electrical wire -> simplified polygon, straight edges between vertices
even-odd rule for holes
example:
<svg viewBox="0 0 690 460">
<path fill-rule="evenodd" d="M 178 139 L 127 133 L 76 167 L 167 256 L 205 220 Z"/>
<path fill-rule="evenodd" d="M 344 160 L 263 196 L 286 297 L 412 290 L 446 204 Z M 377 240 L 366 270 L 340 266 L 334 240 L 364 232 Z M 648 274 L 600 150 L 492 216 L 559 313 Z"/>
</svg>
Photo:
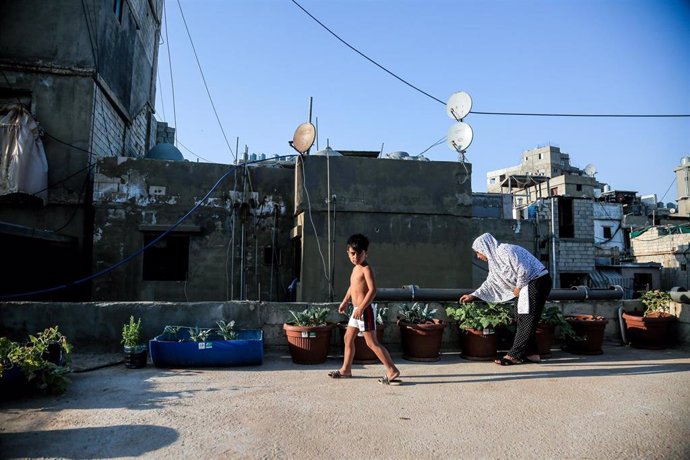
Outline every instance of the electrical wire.
<svg viewBox="0 0 690 460">
<path fill-rule="evenodd" d="M 229 143 L 212 98 L 197 54 L 186 20 L 179 0 L 177 2 L 182 18 L 197 64 L 206 90 L 208 96 L 216 118 L 224 138 L 227 146 L 230 152 L 233 155 L 235 163 L 237 160 L 237 155 L 233 151 Z"/>
<path fill-rule="evenodd" d="M 321 248 L 319 240 L 318 233 L 313 220 L 312 213 L 310 198 L 306 185 L 305 166 L 303 159 L 301 155 L 299 155 L 297 160 L 302 162 L 302 183 L 305 194 L 307 198 L 308 209 L 308 213 L 311 224 L 314 231 L 317 248 L 321 258 L 323 266 L 324 276 L 327 282 L 330 283 L 330 279 L 327 271 L 325 259 Z"/>
<path fill-rule="evenodd" d="M 561 113 L 536 113 L 514 112 L 498 112 L 476 111 L 473 110 L 469 113 L 480 115 L 520 116 L 559 117 L 577 117 L 620 118 L 677 118 L 690 117 L 690 114 L 583 114 Z M 295 0 L 290 0 L 300 9 L 313 20 L 337 39 L 353 51 L 401 82 L 435 101 L 445 105 L 446 103 L 409 82 L 383 66 L 371 58 L 348 43 L 315 17 Z"/>
<path fill-rule="evenodd" d="M 109 273 L 131 261 L 156 244 L 170 233 L 195 212 L 209 197 L 227 177 L 238 167 L 234 164 L 229 170 L 222 175 L 205 195 L 188 211 L 173 224 L 163 232 L 140 249 L 132 253 L 110 266 L 98 272 L 76 280 L 69 283 L 59 285 L 48 288 L 27 292 L 8 294 L 0 294 L 0 299 L 13 299 L 45 294 L 77 286 Z M 286 155 L 278 158 L 286 159 L 294 157 L 297 155 Z M 259 160 L 251 163 L 258 163 L 265 160 Z"/>
<path fill-rule="evenodd" d="M 167 10 L 164 5 L 164 20 L 166 39 L 166 45 L 168 57 L 168 61 L 170 77 L 171 85 L 171 91 L 173 107 L 173 117 L 175 128 L 174 140 L 177 141 L 177 130 L 178 128 L 176 115 L 176 111 L 175 90 L 174 85 L 172 65 L 170 49 L 170 42 L 168 38 L 167 14 Z"/>
<path fill-rule="evenodd" d="M 674 177 L 673 181 L 671 183 L 664 194 L 660 200 L 662 202 L 673 185 L 676 181 L 676 177 Z"/>
<path fill-rule="evenodd" d="M 194 156 L 209 163 L 215 163 L 197 154 L 190 149 L 186 146 L 178 139 L 177 138 L 176 142 L 187 151 Z"/>
<path fill-rule="evenodd" d="M 419 157 L 431 149 L 445 142 L 447 138 L 447 136 L 444 136 L 419 154 L 415 155 L 415 157 Z"/>
</svg>

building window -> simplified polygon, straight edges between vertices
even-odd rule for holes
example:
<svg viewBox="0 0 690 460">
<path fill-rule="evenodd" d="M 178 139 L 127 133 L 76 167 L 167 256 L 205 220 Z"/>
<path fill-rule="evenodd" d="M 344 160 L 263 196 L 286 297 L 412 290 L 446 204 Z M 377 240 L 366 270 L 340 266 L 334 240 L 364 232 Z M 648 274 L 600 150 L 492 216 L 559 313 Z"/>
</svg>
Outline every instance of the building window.
<svg viewBox="0 0 690 460">
<path fill-rule="evenodd" d="M 538 154 L 538 159 L 541 160 L 542 158 L 542 154 L 540 154 L 542 153 Z"/>
<path fill-rule="evenodd" d="M 489 182 L 490 184 L 494 184 L 496 183 L 496 179 L 497 178 L 494 177 L 490 178 Z"/>
<path fill-rule="evenodd" d="M 123 7 L 124 0 L 113 0 L 113 11 L 117 18 L 120 23 L 122 21 L 122 17 Z"/>
<path fill-rule="evenodd" d="M 552 187 L 550 191 L 552 196 L 557 196 L 558 194 L 558 187 Z"/>
<path fill-rule="evenodd" d="M 558 198 L 558 215 L 559 233 L 559 237 L 564 238 L 574 238 L 574 223 L 573 200 L 568 198 Z"/>
<path fill-rule="evenodd" d="M 143 280 L 148 281 L 183 281 L 187 279 L 189 263 L 189 243 L 190 239 L 189 235 L 183 234 L 169 234 L 146 250 L 143 257 Z M 144 234 L 144 246 L 150 243 L 161 234 L 148 232 Z"/>
<path fill-rule="evenodd" d="M 608 239 L 610 239 L 612 236 L 612 227 L 610 226 L 604 226 L 603 229 L 603 238 Z"/>
<path fill-rule="evenodd" d="M 687 264 L 683 263 L 681 263 L 680 266 L 680 270 L 682 271 L 686 271 L 687 269 Z"/>
<path fill-rule="evenodd" d="M 582 185 L 580 184 L 576 184 L 576 191 L 582 191 Z"/>
<path fill-rule="evenodd" d="M 282 251 L 278 248 L 274 248 L 271 246 L 265 246 L 263 252 L 263 265 L 274 265 L 278 266 L 282 265 Z"/>
</svg>

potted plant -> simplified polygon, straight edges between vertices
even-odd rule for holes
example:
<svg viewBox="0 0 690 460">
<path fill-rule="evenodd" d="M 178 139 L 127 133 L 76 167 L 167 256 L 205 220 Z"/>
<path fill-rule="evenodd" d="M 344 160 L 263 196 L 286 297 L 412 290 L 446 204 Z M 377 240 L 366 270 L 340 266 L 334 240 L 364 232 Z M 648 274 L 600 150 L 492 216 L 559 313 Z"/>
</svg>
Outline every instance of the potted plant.
<svg viewBox="0 0 690 460">
<path fill-rule="evenodd" d="M 540 320 L 537 325 L 536 330 L 536 339 L 538 352 L 542 358 L 546 358 L 551 357 L 551 351 L 554 341 L 557 326 L 559 330 L 559 337 L 562 339 L 567 336 L 574 340 L 578 340 L 579 338 L 570 324 L 566 319 L 558 306 L 551 306 L 543 310 Z"/>
<path fill-rule="evenodd" d="M 565 335 L 565 342 L 563 346 L 563 350 L 576 354 L 595 355 L 604 353 L 602 349 L 605 328 L 609 321 L 605 317 L 596 315 L 569 315 L 564 317 L 574 332 L 572 335 Z"/>
<path fill-rule="evenodd" d="M 164 328 L 163 333 L 150 341 L 149 346 L 153 363 L 157 367 L 202 367 L 206 366 L 219 367 L 263 364 L 263 331 L 251 329 L 235 330 L 235 321 L 219 320 L 216 328 L 207 328 L 169 325 Z"/>
<path fill-rule="evenodd" d="M 315 364 L 325 362 L 328 354 L 334 324 L 326 322 L 326 319 L 329 313 L 329 308 L 311 306 L 300 312 L 290 310 L 293 320 L 285 323 L 283 327 L 286 333 L 289 348 L 293 362 L 300 364 Z"/>
<path fill-rule="evenodd" d="M 370 364 L 379 362 L 377 357 L 367 344 L 363 336 L 358 334 L 355 339 L 355 352 L 353 362 L 359 364 Z M 384 319 L 387 315 L 388 307 L 384 306 L 377 307 L 376 332 L 378 341 L 381 342 L 383 338 L 385 328 Z M 348 324 L 348 320 L 337 323 L 337 326 L 340 332 L 340 343 L 344 347 L 344 338 Z M 351 317 L 353 310 L 351 303 L 344 314 L 347 318 Z"/>
<path fill-rule="evenodd" d="M 496 358 L 498 346 L 496 328 L 509 325 L 512 320 L 510 313 L 510 306 L 506 304 L 500 304 L 477 302 L 468 302 L 455 307 L 446 308 L 447 315 L 456 321 L 461 331 L 461 356 L 466 359 L 479 360 L 492 360 Z"/>
<path fill-rule="evenodd" d="M 65 391 L 70 381 L 66 376 L 69 371 L 71 347 L 65 336 L 60 333 L 58 327 L 54 326 L 29 337 L 29 341 L 23 344 L 14 342 L 5 337 L 0 338 L 0 393 L 3 397 L 12 396 L 29 391 L 38 391 L 45 394 L 59 394 Z"/>
<path fill-rule="evenodd" d="M 122 328 L 122 338 L 121 342 L 124 347 L 125 367 L 132 369 L 145 367 L 147 362 L 147 351 L 146 346 L 142 339 L 142 331 L 141 318 L 135 321 L 134 316 L 130 316 L 129 323 L 125 323 Z"/>
<path fill-rule="evenodd" d="M 630 312 L 623 312 L 622 316 L 625 324 L 625 335 L 631 346 L 638 348 L 655 349 L 662 349 L 668 347 L 673 341 L 672 327 L 677 317 L 669 313 L 671 297 L 668 292 L 657 290 L 650 290 L 642 293 L 640 300 L 646 308 L 643 313 L 637 310 Z"/>
<path fill-rule="evenodd" d="M 436 318 L 437 309 L 429 309 L 429 304 L 413 303 L 412 305 L 404 304 L 398 311 L 398 325 L 400 330 L 403 359 L 413 361 L 430 362 L 439 360 L 443 333 L 445 326 L 445 322 Z"/>
</svg>

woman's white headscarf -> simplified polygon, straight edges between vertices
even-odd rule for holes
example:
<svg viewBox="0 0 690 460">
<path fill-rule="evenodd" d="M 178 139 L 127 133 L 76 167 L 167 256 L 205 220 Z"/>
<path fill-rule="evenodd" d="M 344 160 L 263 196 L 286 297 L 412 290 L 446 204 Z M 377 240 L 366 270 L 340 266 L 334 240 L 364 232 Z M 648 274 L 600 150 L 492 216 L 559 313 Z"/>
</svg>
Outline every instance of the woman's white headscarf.
<svg viewBox="0 0 690 460">
<path fill-rule="evenodd" d="M 484 233 L 475 239 L 471 247 L 475 252 L 479 252 L 486 256 L 489 267 L 489 273 L 487 278 L 480 288 L 472 294 L 488 302 L 500 302 L 512 299 L 514 296 L 512 289 L 515 287 L 516 275 L 509 265 L 498 256 L 497 252 L 499 244 L 497 240 L 489 233 Z"/>
</svg>

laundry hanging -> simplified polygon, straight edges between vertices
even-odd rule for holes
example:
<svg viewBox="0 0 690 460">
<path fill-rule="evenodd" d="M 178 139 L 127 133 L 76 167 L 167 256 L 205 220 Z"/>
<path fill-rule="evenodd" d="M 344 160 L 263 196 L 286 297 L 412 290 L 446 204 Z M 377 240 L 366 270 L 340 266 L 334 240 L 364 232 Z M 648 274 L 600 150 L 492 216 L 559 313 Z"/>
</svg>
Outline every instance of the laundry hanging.
<svg viewBox="0 0 690 460">
<path fill-rule="evenodd" d="M 24 193 L 34 195 L 42 199 L 45 206 L 47 199 L 48 164 L 40 135 L 40 129 L 38 124 L 31 114 L 24 106 L 16 104 L 0 106 L 0 196 L 15 193 Z"/>
</svg>

